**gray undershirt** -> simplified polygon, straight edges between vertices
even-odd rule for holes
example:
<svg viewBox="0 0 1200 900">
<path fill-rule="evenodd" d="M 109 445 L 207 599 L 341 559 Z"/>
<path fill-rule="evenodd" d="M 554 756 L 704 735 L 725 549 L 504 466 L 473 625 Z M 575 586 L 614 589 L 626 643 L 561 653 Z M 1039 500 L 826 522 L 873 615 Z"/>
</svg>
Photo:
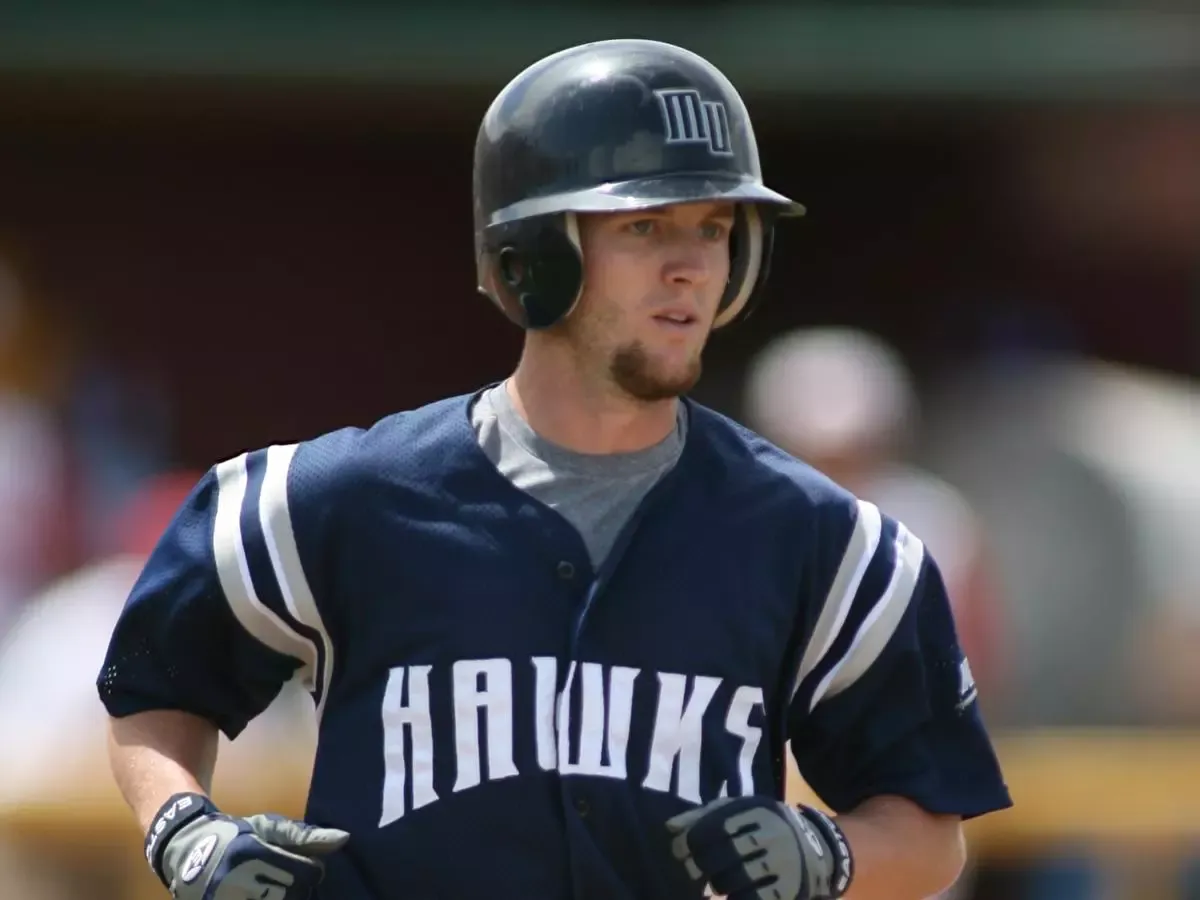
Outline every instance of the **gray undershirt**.
<svg viewBox="0 0 1200 900">
<path fill-rule="evenodd" d="M 661 442 L 644 450 L 615 454 L 582 454 L 552 443 L 536 434 L 516 409 L 503 383 L 483 393 L 470 413 L 481 448 L 497 468 L 517 487 L 559 513 L 579 531 L 587 547 L 594 568 L 600 567 L 620 532 L 646 493 L 679 460 L 686 434 L 686 416 L 681 403 L 677 427 Z"/>
</svg>

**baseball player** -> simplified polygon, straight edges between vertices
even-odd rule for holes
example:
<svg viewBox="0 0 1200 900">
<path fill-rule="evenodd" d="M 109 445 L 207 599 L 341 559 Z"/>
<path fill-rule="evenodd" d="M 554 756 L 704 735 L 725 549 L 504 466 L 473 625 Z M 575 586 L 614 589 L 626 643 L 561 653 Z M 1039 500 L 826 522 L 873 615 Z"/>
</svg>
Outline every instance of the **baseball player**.
<svg viewBox="0 0 1200 900">
<path fill-rule="evenodd" d="M 543 59 L 513 79 L 487 111 L 478 134 L 473 175 L 479 287 L 527 336 L 513 376 L 479 391 L 291 445 L 269 446 L 219 463 L 200 480 L 150 558 L 116 626 L 97 687 L 111 717 L 111 769 L 144 829 L 147 862 L 178 900 L 518 900 L 685 900 L 713 892 L 738 899 L 925 898 L 953 882 L 963 862 L 961 822 L 1011 802 L 977 709 L 937 565 L 907 528 L 745 429 L 688 399 L 708 336 L 751 310 L 766 280 L 775 222 L 804 208 L 764 186 L 751 121 L 735 87 L 702 57 L 665 43 L 622 39 L 579 46 Z M 311 692 L 320 730 L 304 821 L 223 811 L 207 795 L 219 731 L 233 739 L 292 678 Z M 783 803 L 788 742 L 799 769 L 835 816 Z"/>
</svg>

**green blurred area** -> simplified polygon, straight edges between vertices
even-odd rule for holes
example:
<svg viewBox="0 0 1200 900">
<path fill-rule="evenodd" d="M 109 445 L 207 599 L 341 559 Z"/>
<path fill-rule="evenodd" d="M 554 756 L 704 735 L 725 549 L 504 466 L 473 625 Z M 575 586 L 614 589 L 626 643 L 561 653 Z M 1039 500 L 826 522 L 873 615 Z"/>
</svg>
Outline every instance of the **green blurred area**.
<svg viewBox="0 0 1200 900">
<path fill-rule="evenodd" d="M 652 37 L 682 44 L 718 60 L 743 91 L 849 95 L 1001 96 L 1026 99 L 1119 98 L 1199 98 L 1200 14 L 1194 4 L 975 2 L 942 5 L 845 3 L 607 2 L 488 4 L 458 0 L 433 4 L 232 2 L 199 4 L 76 3 L 6 3 L 0 13 L 0 75 L 125 75 L 337 80 L 367 87 L 403 84 L 474 85 L 492 83 L 547 52 L 582 41 L 618 36 Z"/>
</svg>

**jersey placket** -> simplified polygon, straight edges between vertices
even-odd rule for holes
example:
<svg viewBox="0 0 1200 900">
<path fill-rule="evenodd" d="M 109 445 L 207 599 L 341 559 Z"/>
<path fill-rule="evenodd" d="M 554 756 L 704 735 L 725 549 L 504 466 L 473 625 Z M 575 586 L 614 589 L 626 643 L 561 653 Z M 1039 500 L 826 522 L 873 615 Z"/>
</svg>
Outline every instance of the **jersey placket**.
<svg viewBox="0 0 1200 900">
<path fill-rule="evenodd" d="M 674 470 L 662 478 L 642 499 L 620 532 L 611 549 L 588 586 L 584 599 L 572 616 L 568 667 L 555 725 L 556 736 L 560 750 L 559 769 L 561 774 L 574 774 L 569 758 L 561 758 L 563 752 L 570 753 L 571 723 L 582 709 L 582 691 L 586 688 L 581 682 L 579 667 L 588 656 L 584 638 L 589 615 L 600 602 L 638 531 L 645 516 L 669 489 L 674 480 Z M 564 816 L 569 824 L 568 835 L 586 826 L 591 808 L 586 795 L 586 783 L 567 778 L 560 778 L 560 797 Z M 600 875 L 596 871 L 589 874 L 576 872 L 583 884 L 590 884 Z M 567 734 L 560 733 L 563 728 L 568 730 Z M 573 703 L 578 695 L 578 706 Z"/>
</svg>

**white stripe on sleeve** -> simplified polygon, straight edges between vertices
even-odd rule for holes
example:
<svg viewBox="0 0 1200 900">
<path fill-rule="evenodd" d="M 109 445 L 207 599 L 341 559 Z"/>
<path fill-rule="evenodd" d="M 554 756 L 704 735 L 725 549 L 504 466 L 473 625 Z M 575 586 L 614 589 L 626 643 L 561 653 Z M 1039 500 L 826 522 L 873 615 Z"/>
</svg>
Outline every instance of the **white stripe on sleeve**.
<svg viewBox="0 0 1200 900">
<path fill-rule="evenodd" d="M 878 548 L 882 525 L 880 511 L 873 503 L 857 499 L 857 513 L 853 530 L 849 538 L 836 574 L 826 595 L 816 624 L 810 637 L 792 688 L 793 699 L 802 682 L 813 672 L 827 653 L 840 632 L 852 606 L 863 577 Z"/>
<path fill-rule="evenodd" d="M 301 635 L 259 599 L 251 577 L 241 527 L 241 515 L 248 483 L 247 453 L 216 465 L 215 472 L 218 481 L 217 504 L 212 542 L 219 580 L 227 602 L 238 621 L 249 634 L 268 648 L 302 662 L 297 675 L 305 689 L 311 692 L 315 689 L 316 646 Z"/>
<path fill-rule="evenodd" d="M 826 674 L 813 693 L 810 703 L 810 711 L 824 698 L 832 697 L 852 686 L 878 658 L 894 633 L 913 596 L 924 557 L 924 547 L 921 541 L 899 522 L 894 546 L 895 560 L 893 572 L 886 589 L 864 619 L 845 654 Z"/>
<path fill-rule="evenodd" d="M 331 639 L 323 622 L 301 562 L 291 518 L 287 493 L 287 482 L 290 465 L 296 450 L 294 445 L 273 446 L 268 449 L 265 475 L 259 509 L 261 523 L 277 581 L 288 610 L 296 620 L 319 634 L 324 654 L 324 666 L 321 674 L 321 694 L 316 711 L 319 720 L 327 697 L 333 668 L 333 651 Z"/>
</svg>

